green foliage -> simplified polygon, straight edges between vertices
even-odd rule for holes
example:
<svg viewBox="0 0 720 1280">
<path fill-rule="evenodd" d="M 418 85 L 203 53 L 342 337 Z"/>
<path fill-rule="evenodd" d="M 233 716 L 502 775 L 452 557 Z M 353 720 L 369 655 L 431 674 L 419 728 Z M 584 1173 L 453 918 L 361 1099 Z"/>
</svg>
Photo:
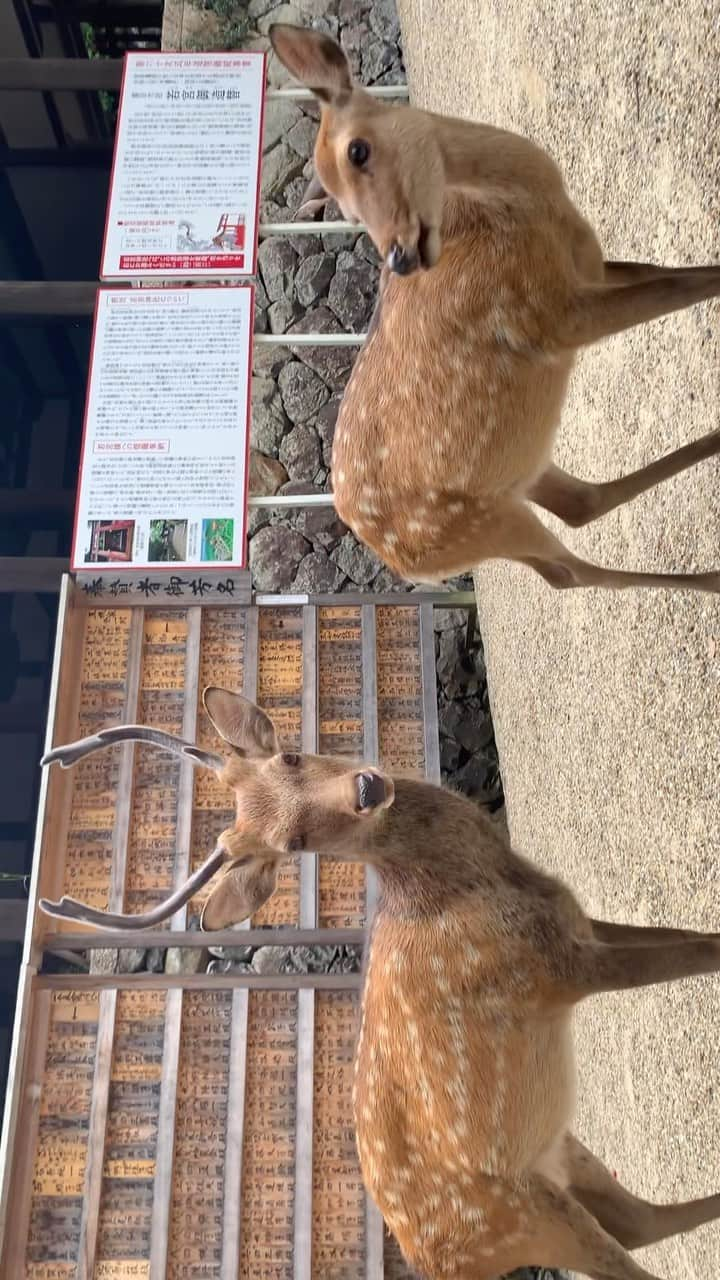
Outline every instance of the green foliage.
<svg viewBox="0 0 720 1280">
<path fill-rule="evenodd" d="M 217 44 L 224 49 L 235 49 L 241 47 L 248 37 L 255 34 L 247 9 L 247 0 L 191 0 L 192 5 L 202 11 L 214 13 L 218 26 Z M 193 47 L 199 47 L 199 41 L 192 41 Z"/>
<path fill-rule="evenodd" d="M 94 30 L 91 24 L 82 21 L 80 26 L 88 58 L 97 58 L 101 56 L 98 50 Z M 113 121 L 117 110 L 117 98 L 113 95 L 104 90 L 99 90 L 98 96 L 102 110 Z"/>
</svg>

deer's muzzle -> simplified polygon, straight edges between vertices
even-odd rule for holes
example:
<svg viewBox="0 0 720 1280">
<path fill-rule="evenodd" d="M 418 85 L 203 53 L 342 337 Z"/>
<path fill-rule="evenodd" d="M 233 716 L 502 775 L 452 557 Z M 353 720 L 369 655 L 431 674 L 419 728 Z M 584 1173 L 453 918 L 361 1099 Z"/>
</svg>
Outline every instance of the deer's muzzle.
<svg viewBox="0 0 720 1280">
<path fill-rule="evenodd" d="M 392 797 L 388 795 L 388 786 L 385 779 L 380 775 L 370 771 L 365 771 L 358 774 L 355 779 L 357 798 L 357 811 L 361 813 L 369 813 L 385 804 Z"/>
</svg>

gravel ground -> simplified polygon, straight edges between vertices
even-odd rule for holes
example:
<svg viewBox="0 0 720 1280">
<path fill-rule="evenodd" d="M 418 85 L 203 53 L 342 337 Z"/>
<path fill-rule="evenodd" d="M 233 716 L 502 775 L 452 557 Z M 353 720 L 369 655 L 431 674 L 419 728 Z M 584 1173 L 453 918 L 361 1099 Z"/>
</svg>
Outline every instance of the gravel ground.
<svg viewBox="0 0 720 1280">
<path fill-rule="evenodd" d="M 522 567 L 499 565 L 480 569 L 477 587 L 498 748 L 512 834 L 516 845 L 569 881 L 592 913 L 639 923 L 674 923 L 708 929 L 720 927 L 717 778 L 720 759 L 720 603 L 716 597 L 664 592 L 555 592 Z M 701 0 L 561 3 L 539 0 L 399 0 L 405 57 L 415 101 L 432 109 L 496 123 L 533 136 L 559 160 L 576 203 L 593 220 L 609 257 L 695 263 L 720 260 L 720 146 L 718 128 L 719 6 Z M 720 979 L 700 980 L 592 1001 L 578 1016 L 580 1079 L 578 1132 L 633 1191 L 656 1200 L 676 1200 L 710 1193 L 720 1185 Z M 717 301 L 613 339 L 581 356 L 555 453 L 559 464 L 585 478 L 612 478 L 720 425 L 719 309 Z M 720 562 L 719 464 L 712 460 L 580 532 L 546 518 L 581 555 L 615 567 L 715 569 Z M 720 1270 L 720 1228 L 715 1224 L 638 1254 L 638 1261 L 663 1276 L 707 1278 Z"/>
</svg>

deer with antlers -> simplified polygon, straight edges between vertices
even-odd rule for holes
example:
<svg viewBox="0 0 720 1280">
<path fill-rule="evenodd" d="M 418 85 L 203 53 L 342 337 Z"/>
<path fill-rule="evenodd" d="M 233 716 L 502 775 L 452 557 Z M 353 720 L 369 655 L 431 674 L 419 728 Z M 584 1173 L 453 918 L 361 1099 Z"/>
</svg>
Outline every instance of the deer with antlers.
<svg viewBox="0 0 720 1280">
<path fill-rule="evenodd" d="M 344 521 L 398 575 L 414 581 L 439 581 L 496 557 L 530 565 L 555 588 L 653 586 L 720 591 L 720 572 L 669 574 L 607 569 L 578 558 L 538 519 L 531 502 L 575 526 L 584 525 L 720 450 L 720 432 L 715 430 L 635 472 L 606 483 L 591 483 L 568 474 L 552 462 L 553 444 L 577 349 L 720 294 L 720 266 L 669 269 L 642 263 L 606 262 L 594 231 L 572 204 L 554 161 L 531 141 L 501 129 L 378 101 L 353 82 L 345 55 L 334 41 L 314 31 L 276 23 L 269 31 L 274 51 L 290 72 L 317 96 L 322 111 L 314 155 L 316 177 L 307 192 L 308 206 L 317 212 L 326 193 L 335 198 L 347 219 L 364 222 L 384 262 L 377 311 L 342 400 L 333 446 L 332 479 L 336 508 Z"/>
<path fill-rule="evenodd" d="M 610 924 L 588 918 L 570 890 L 514 852 L 496 827 L 474 803 L 445 789 L 342 759 L 283 752 L 270 717 L 243 697 L 215 687 L 202 695 L 210 719 L 230 750 L 224 757 L 153 729 L 125 725 L 50 751 L 43 761 L 68 767 L 91 752 L 124 740 L 146 741 L 213 770 L 236 795 L 236 825 L 222 834 L 210 859 L 165 904 L 142 916 L 109 915 L 70 899 L 40 904 L 51 915 L 114 927 L 146 928 L 170 916 L 222 867 L 224 872 L 204 905 L 200 927 L 217 930 L 250 917 L 273 892 L 282 860 L 311 850 L 374 865 L 381 891 L 368 945 L 353 1102 L 363 1180 L 407 1259 L 427 1280 L 483 1280 L 528 1264 L 570 1268 L 600 1280 L 652 1280 L 652 1274 L 635 1263 L 628 1251 L 720 1217 L 720 1194 L 677 1205 L 655 1205 L 632 1196 L 572 1134 L 575 1076 L 571 1030 L 574 1005 L 589 996 L 720 971 L 720 934 Z"/>
</svg>

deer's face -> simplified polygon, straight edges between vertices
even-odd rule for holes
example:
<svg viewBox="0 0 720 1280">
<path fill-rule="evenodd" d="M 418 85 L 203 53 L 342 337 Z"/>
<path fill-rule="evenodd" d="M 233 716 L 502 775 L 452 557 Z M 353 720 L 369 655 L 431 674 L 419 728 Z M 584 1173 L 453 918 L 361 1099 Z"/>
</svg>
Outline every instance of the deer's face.
<svg viewBox="0 0 720 1280">
<path fill-rule="evenodd" d="M 308 851 L 331 852 L 339 856 L 355 848 L 379 814 L 392 803 L 394 797 L 393 782 L 371 766 L 349 768 L 346 760 L 278 751 L 265 759 L 248 761 L 230 760 L 222 776 L 234 788 L 236 799 L 237 831 L 244 841 L 259 843 L 280 857 Z"/>
<path fill-rule="evenodd" d="M 330 853 L 338 857 L 358 857 L 381 815 L 394 801 L 393 780 L 372 766 L 352 766 L 344 759 L 283 751 L 270 717 L 240 696 L 218 688 L 205 689 L 203 701 L 216 730 L 235 749 L 220 773 L 220 779 L 234 790 L 236 802 L 236 827 L 221 837 L 232 863 L 206 904 L 201 925 L 207 929 L 238 923 L 256 911 L 274 890 L 279 866 L 289 856 L 305 852 Z"/>
<path fill-rule="evenodd" d="M 51 749 L 43 758 L 42 764 L 70 767 L 91 753 L 123 741 L 143 742 L 178 755 L 196 767 L 212 769 L 236 795 L 236 825 L 219 835 L 215 850 L 187 881 L 158 906 L 138 916 L 104 911 L 65 896 L 58 902 L 40 899 L 41 909 L 51 916 L 77 920 L 98 927 L 139 929 L 153 927 L 178 911 L 223 867 L 223 874 L 206 901 L 200 925 L 206 930 L 236 925 L 253 915 L 274 892 L 279 866 L 289 856 L 304 852 L 327 852 L 339 857 L 361 858 L 375 825 L 394 800 L 393 781 L 373 766 L 351 765 L 344 759 L 282 751 L 273 723 L 265 713 L 242 696 L 213 686 L 203 691 L 204 706 L 217 732 L 232 750 L 224 757 L 160 730 L 134 725 L 115 726 L 76 742 Z"/>
<path fill-rule="evenodd" d="M 347 220 L 364 222 L 375 245 L 390 270 L 403 274 L 433 266 L 439 257 L 444 188 L 443 163 L 429 116 L 412 108 L 382 105 L 353 83 L 344 53 L 332 40 L 314 31 L 278 24 L 271 28 L 271 41 L 279 58 L 321 101 L 322 114 L 314 155 L 317 183 L 312 185 L 315 197 L 321 189 L 335 198 Z"/>
</svg>

